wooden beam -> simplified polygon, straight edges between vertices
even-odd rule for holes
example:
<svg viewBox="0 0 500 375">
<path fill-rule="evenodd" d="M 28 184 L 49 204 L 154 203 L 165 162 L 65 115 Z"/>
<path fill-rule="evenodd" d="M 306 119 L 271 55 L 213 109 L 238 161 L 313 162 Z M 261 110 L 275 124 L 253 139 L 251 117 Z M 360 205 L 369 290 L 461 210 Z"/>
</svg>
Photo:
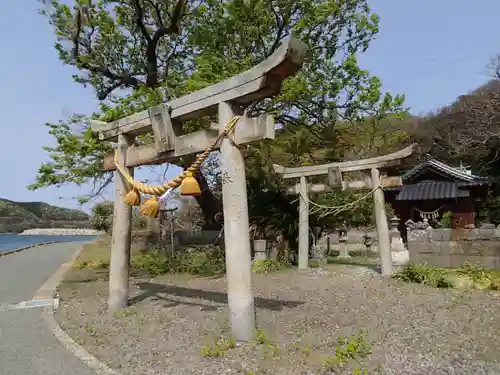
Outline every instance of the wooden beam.
<svg viewBox="0 0 500 375">
<path fill-rule="evenodd" d="M 154 146 L 148 145 L 130 147 L 127 152 L 126 167 L 135 167 L 143 165 L 160 164 L 186 155 L 203 152 L 216 140 L 218 133 L 213 125 L 211 130 L 205 130 L 191 133 L 176 137 L 174 150 L 159 154 Z M 243 117 L 239 120 L 234 131 L 230 136 L 236 144 L 241 145 L 247 144 L 255 141 L 267 139 L 274 139 L 275 135 L 275 123 L 272 115 L 265 114 L 258 117 L 249 118 Z M 115 170 L 114 154 L 109 154 L 104 159 L 103 170 Z"/>
<path fill-rule="evenodd" d="M 370 178 L 365 180 L 343 181 L 342 184 L 342 190 L 369 190 L 373 189 Z M 307 193 L 315 193 L 330 192 L 337 189 L 339 187 L 333 186 L 333 187 L 327 184 L 307 184 Z M 391 176 L 389 177 L 382 177 L 381 182 L 381 187 L 394 187 L 402 185 L 401 176 Z M 297 185 L 287 188 L 287 194 L 298 194 L 299 190 L 299 184 L 295 184 Z"/>
<path fill-rule="evenodd" d="M 243 107 L 254 101 L 263 99 L 279 93 L 282 83 L 285 78 L 294 74 L 301 66 L 305 58 L 307 46 L 295 38 L 287 38 L 273 54 L 256 66 L 238 75 L 224 81 L 166 103 L 150 108 L 155 113 L 165 113 L 170 110 L 170 118 L 182 121 L 217 113 L 218 103 L 230 101 Z M 91 121 L 91 127 L 93 131 L 98 132 L 100 140 L 116 140 L 117 134 L 125 134 L 138 135 L 152 132 L 152 124 L 149 109 L 103 125 L 102 121 Z"/>
<path fill-rule="evenodd" d="M 385 168 L 392 166 L 399 165 L 403 159 L 409 156 L 413 153 L 416 144 L 412 144 L 412 145 L 393 153 L 381 156 L 358 160 L 332 163 L 314 166 L 294 167 L 286 167 L 274 164 L 274 168 L 275 172 L 282 175 L 284 179 L 293 178 L 297 178 L 304 176 L 327 175 L 330 168 L 339 168 L 343 172 L 352 172 L 366 170 Z"/>
</svg>

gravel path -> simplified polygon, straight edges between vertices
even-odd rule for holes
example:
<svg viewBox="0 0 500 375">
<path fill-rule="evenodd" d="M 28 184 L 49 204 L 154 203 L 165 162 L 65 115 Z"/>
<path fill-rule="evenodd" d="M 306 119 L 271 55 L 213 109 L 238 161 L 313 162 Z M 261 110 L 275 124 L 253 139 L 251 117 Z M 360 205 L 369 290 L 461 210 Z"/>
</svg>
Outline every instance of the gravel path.
<svg viewBox="0 0 500 375">
<path fill-rule="evenodd" d="M 61 345 L 44 322 L 41 307 L 21 310 L 0 310 L 0 375 L 94 375 L 88 368 Z M 81 244 L 75 243 L 62 243 L 37 247 L 0 258 L 0 305 L 14 304 L 32 299 L 34 295 L 42 285 L 58 268 L 61 264 L 68 261 L 73 253 Z"/>
<path fill-rule="evenodd" d="M 126 374 L 152 375 L 157 374 L 324 374 L 324 360 L 335 347 L 339 336 L 355 334 L 366 329 L 373 353 L 355 365 L 371 374 L 493 374 L 500 374 L 500 296 L 490 293 L 441 290 L 384 279 L 368 269 L 354 266 L 335 265 L 322 272 L 301 273 L 290 271 L 267 275 L 255 275 L 254 281 L 259 329 L 267 338 L 225 351 L 221 357 L 213 358 L 202 354 L 204 346 L 228 335 L 227 313 L 224 278 L 213 279 L 191 278 L 179 275 L 149 279 L 134 279 L 132 288 L 133 294 L 132 307 L 112 316 L 105 313 L 107 281 L 93 280 L 82 271 L 75 271 L 61 289 L 62 304 L 57 317 L 71 336 L 97 357 Z M 353 374 L 352 369 L 344 368 L 328 373 Z"/>
</svg>

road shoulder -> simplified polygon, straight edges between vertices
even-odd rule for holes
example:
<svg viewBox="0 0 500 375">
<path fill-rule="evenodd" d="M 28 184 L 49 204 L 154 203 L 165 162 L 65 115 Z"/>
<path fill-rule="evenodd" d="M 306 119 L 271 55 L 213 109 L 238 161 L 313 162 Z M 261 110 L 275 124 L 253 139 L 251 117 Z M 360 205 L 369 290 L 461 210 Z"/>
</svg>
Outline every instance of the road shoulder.
<svg viewBox="0 0 500 375">
<path fill-rule="evenodd" d="M 99 375 L 120 375 L 119 373 L 101 362 L 87 351 L 80 345 L 73 340 L 58 324 L 54 317 L 55 308 L 51 306 L 44 308 L 43 317 L 49 328 L 60 343 L 76 357 L 88 366 Z M 72 265 L 76 260 L 82 251 L 82 247 L 79 247 L 73 254 L 69 261 L 61 265 L 57 271 L 42 285 L 33 298 L 34 299 L 58 298 L 57 293 L 57 288 L 62 281 L 66 273 L 71 269 Z"/>
</svg>

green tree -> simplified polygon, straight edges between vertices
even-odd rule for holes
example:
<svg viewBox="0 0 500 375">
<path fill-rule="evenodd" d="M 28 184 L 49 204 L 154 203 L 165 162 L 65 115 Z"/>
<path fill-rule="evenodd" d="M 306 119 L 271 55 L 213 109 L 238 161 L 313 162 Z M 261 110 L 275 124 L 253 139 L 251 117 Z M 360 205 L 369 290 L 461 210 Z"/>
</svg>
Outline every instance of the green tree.
<svg viewBox="0 0 500 375">
<path fill-rule="evenodd" d="M 109 201 L 104 201 L 106 202 L 101 202 L 94 205 L 92 209 L 91 221 L 91 225 L 93 229 L 107 231 L 105 232 L 110 232 L 112 227 L 113 213 L 113 202 Z"/>
<path fill-rule="evenodd" d="M 109 121 L 202 88 L 250 68 L 271 54 L 285 37 L 292 35 L 304 41 L 310 48 L 307 60 L 299 73 L 285 82 L 280 95 L 251 105 L 248 109 L 251 114 L 271 112 L 284 127 L 276 142 L 247 147 L 248 173 L 264 185 L 277 189 L 278 180 L 271 173 L 272 162 L 288 165 L 322 162 L 339 159 L 337 125 L 341 123 L 354 124 L 367 115 L 379 119 L 401 112 L 404 97 L 382 93 L 380 80 L 358 66 L 355 54 L 365 51 L 378 31 L 378 16 L 372 13 L 366 0 L 302 0 L 298 1 L 264 0 L 175 0 L 75 0 L 68 2 L 54 0 L 44 2 L 41 11 L 53 26 L 57 39 L 55 46 L 62 62 L 76 68 L 75 81 L 93 87 L 101 104 L 100 112 L 91 116 Z M 31 189 L 68 182 L 80 183 L 88 179 L 97 179 L 102 185 L 111 182 L 110 175 L 99 171 L 102 156 L 110 150 L 110 144 L 97 141 L 88 129 L 88 118 L 77 117 L 57 124 L 47 124 L 57 141 L 57 146 L 47 149 L 53 160 L 42 165 Z M 215 219 L 221 211 L 220 200 L 206 189 L 198 200 L 202 208 L 207 226 L 217 226 Z M 196 130 L 210 122 L 202 120 L 183 123 L 181 132 Z M 198 180 L 203 189 L 209 186 L 201 173 Z M 176 163 L 184 167 L 190 160 L 186 158 Z"/>
</svg>

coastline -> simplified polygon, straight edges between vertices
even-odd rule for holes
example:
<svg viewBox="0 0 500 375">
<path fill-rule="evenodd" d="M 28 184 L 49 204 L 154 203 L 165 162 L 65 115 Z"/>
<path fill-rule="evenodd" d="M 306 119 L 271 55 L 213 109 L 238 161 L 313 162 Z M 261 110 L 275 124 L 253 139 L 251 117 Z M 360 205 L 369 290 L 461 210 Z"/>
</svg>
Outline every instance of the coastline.
<svg viewBox="0 0 500 375">
<path fill-rule="evenodd" d="M 71 236 L 102 236 L 106 232 L 97 230 L 85 228 L 73 228 L 75 229 L 68 228 L 35 228 L 33 229 L 27 229 L 17 235 L 24 236 Z"/>
<path fill-rule="evenodd" d="M 20 252 L 26 250 L 42 246 L 60 243 L 65 242 L 66 241 L 50 241 L 52 242 L 47 242 L 34 244 L 22 247 L 15 249 L 2 251 L 0 248 L 0 258 L 1 258 L 8 255 Z"/>
</svg>

